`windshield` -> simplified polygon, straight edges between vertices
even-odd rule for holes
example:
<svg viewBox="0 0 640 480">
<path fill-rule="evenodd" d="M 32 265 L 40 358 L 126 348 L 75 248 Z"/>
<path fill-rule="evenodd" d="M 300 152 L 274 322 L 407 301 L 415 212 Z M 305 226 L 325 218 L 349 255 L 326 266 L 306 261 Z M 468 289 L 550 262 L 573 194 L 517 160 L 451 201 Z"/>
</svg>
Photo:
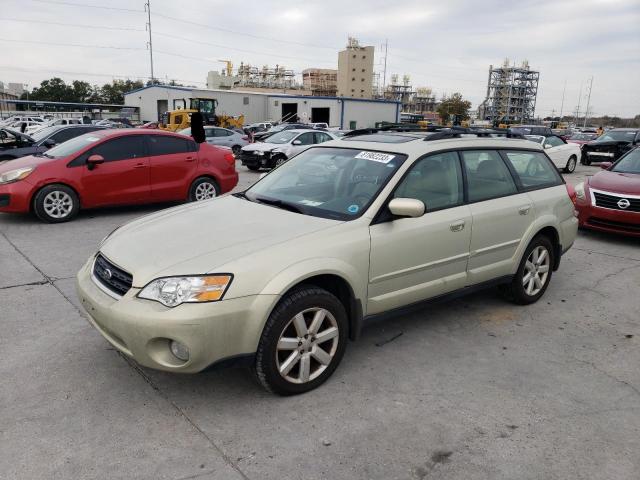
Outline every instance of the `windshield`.
<svg viewBox="0 0 640 480">
<path fill-rule="evenodd" d="M 640 174 L 640 149 L 636 148 L 630 152 L 616 163 L 611 170 L 612 171 L 620 173 L 625 173 Z"/>
<path fill-rule="evenodd" d="M 637 132 L 633 131 L 611 130 L 602 134 L 602 135 L 595 140 L 596 143 L 614 141 L 621 141 L 632 142 Z"/>
<path fill-rule="evenodd" d="M 246 197 L 251 201 L 270 204 L 309 215 L 344 220 L 351 220 L 360 216 L 368 207 L 384 186 L 406 159 L 406 155 L 368 151 L 356 149 L 314 147 L 301 153 L 274 170 L 246 191 Z"/>
<path fill-rule="evenodd" d="M 98 141 L 102 138 L 92 133 L 88 133 L 69 140 L 47 151 L 44 155 L 51 158 L 62 158 L 76 153 L 93 143 Z"/>
<path fill-rule="evenodd" d="M 283 144 L 287 143 L 297 136 L 300 132 L 288 131 L 282 131 L 284 132 L 274 134 L 268 137 L 265 141 L 265 143 Z"/>
<path fill-rule="evenodd" d="M 571 140 L 586 141 L 594 139 L 597 136 L 594 134 L 584 134 L 580 133 L 582 134 L 576 134 L 572 135 L 569 139 Z"/>
</svg>

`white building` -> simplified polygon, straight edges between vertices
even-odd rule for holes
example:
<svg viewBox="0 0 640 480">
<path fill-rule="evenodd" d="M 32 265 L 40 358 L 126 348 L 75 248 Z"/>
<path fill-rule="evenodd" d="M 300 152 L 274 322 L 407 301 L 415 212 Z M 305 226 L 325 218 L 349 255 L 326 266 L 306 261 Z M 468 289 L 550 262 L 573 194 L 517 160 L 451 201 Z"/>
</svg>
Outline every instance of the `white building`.
<svg viewBox="0 0 640 480">
<path fill-rule="evenodd" d="M 301 122 L 325 122 L 334 127 L 349 129 L 373 127 L 376 122 L 399 122 L 400 103 L 396 101 L 314 96 L 301 96 L 271 93 L 246 92 L 235 90 L 204 89 L 158 85 L 154 85 L 131 91 L 125 94 L 125 106 L 139 107 L 141 121 L 157 121 L 163 112 L 188 106 L 190 98 L 212 98 L 218 101 L 216 113 L 234 116 L 244 115 L 246 123 L 266 121 L 279 121 L 284 117 L 291 117 L 296 115 Z"/>
</svg>

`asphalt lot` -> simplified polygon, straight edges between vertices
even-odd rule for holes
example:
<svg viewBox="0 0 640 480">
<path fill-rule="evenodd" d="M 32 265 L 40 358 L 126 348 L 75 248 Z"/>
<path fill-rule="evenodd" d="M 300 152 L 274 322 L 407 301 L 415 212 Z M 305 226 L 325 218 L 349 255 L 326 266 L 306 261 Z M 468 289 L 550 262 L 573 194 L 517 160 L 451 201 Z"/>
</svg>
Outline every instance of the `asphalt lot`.
<svg viewBox="0 0 640 480">
<path fill-rule="evenodd" d="M 367 327 L 359 342 L 350 344 L 340 368 L 324 386 L 300 397 L 282 398 L 264 393 L 248 371 L 236 368 L 183 377 L 140 368 L 117 353 L 84 318 L 74 292 L 74 274 L 104 236 L 119 224 L 161 207 L 153 206 L 84 212 L 72 223 L 47 226 L 28 216 L 0 216 L 0 479 L 132 479 L 565 479 L 631 479 L 640 477 L 640 295 L 640 241 L 583 231 L 555 274 L 542 301 L 523 308 L 505 302 L 492 290 Z M 574 184 L 598 168 L 580 166 L 567 180 Z M 242 188 L 258 177 L 240 166 Z"/>
</svg>

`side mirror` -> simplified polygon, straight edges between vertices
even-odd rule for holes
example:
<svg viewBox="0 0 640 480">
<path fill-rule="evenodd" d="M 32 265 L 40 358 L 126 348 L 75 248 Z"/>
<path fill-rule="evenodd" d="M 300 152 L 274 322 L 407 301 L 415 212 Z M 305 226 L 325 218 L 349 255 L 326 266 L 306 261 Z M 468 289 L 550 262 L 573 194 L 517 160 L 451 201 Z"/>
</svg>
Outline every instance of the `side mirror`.
<svg viewBox="0 0 640 480">
<path fill-rule="evenodd" d="M 294 140 L 292 143 L 292 145 L 302 145 L 302 142 L 299 140 Z"/>
<path fill-rule="evenodd" d="M 544 149 L 548 149 L 552 147 L 550 144 L 546 144 L 545 142 L 544 147 Z"/>
<path fill-rule="evenodd" d="M 43 146 L 47 147 L 45 148 L 50 148 L 56 145 L 56 143 L 53 139 L 49 138 L 50 139 L 46 139 L 43 143 Z"/>
<path fill-rule="evenodd" d="M 601 162 L 600 164 L 600 168 L 606 170 L 607 170 L 612 166 L 612 162 Z"/>
<path fill-rule="evenodd" d="M 426 208 L 425 204 L 420 200 L 409 198 L 394 198 L 389 202 L 388 207 L 392 214 L 399 217 L 405 217 L 416 218 L 424 215 Z"/>
<path fill-rule="evenodd" d="M 95 154 L 90 156 L 89 156 L 86 161 L 88 169 L 93 170 L 98 164 L 102 164 L 105 160 L 104 159 L 101 155 Z"/>
</svg>

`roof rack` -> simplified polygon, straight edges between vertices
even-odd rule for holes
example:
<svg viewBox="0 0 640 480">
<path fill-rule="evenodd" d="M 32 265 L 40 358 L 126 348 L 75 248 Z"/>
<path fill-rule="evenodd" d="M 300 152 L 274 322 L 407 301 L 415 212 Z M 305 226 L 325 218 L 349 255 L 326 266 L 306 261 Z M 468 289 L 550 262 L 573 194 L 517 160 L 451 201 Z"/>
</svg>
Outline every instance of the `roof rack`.
<svg viewBox="0 0 640 480">
<path fill-rule="evenodd" d="M 404 132 L 421 133 L 431 133 L 440 131 L 448 127 L 435 126 L 419 127 L 411 125 L 406 126 L 395 124 L 385 125 L 376 128 L 371 128 L 355 129 L 344 134 L 343 137 L 349 137 L 363 135 L 367 135 L 386 132 L 395 132 L 400 133 Z"/>
<path fill-rule="evenodd" d="M 474 135 L 478 137 L 500 137 L 524 139 L 524 135 L 510 131 L 510 129 L 490 128 L 466 128 L 453 126 L 455 127 L 447 128 L 435 132 L 425 138 L 424 141 L 430 141 L 453 138 L 459 138 L 463 135 Z"/>
</svg>

